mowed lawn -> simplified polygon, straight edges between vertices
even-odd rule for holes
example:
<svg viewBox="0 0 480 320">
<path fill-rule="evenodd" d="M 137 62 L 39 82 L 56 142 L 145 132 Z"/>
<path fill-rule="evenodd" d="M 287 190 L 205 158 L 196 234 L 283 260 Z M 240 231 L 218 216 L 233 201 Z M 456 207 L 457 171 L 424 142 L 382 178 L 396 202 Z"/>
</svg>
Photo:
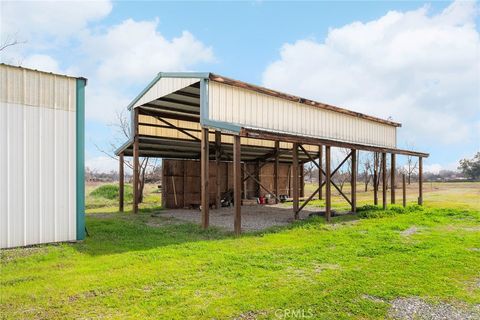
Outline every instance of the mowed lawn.
<svg viewBox="0 0 480 320">
<path fill-rule="evenodd" d="M 431 304 L 443 302 L 468 309 L 480 304 L 480 183 L 432 184 L 425 183 L 425 209 L 412 205 L 407 210 L 394 206 L 386 211 L 371 208 L 356 215 L 337 217 L 327 224 L 322 218 L 314 218 L 285 227 L 235 237 L 229 232 L 213 228 L 204 231 L 195 225 L 151 214 L 158 209 L 159 196 L 151 185 L 141 214 L 115 213 L 115 200 L 106 201 L 107 207 L 95 204 L 90 195 L 87 225 L 90 236 L 82 243 L 51 245 L 1 251 L 0 314 L 5 319 L 31 318 L 54 319 L 74 318 L 203 319 L 273 319 L 285 316 L 285 310 L 301 311 L 311 319 L 382 319 L 388 316 L 391 302 L 398 297 L 419 297 Z M 371 204 L 371 196 L 359 194 L 359 204 Z M 334 203 L 339 210 L 345 206 L 337 196 Z M 412 187 L 410 201 L 417 199 Z"/>
</svg>

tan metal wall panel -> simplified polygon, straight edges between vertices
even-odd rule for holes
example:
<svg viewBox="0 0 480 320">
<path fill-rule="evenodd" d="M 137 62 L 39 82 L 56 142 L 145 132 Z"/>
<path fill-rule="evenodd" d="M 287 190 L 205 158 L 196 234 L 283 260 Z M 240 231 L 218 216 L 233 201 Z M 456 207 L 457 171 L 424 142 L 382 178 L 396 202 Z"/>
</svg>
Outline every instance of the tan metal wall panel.
<svg viewBox="0 0 480 320">
<path fill-rule="evenodd" d="M 396 147 L 396 128 L 389 125 L 307 105 L 290 101 L 245 89 L 216 82 L 209 81 L 209 120 L 222 121 L 236 124 L 245 127 L 285 133 L 337 140 L 356 143 L 392 148 Z"/>
<path fill-rule="evenodd" d="M 4 65 L 0 65 L 0 81 L 1 85 L 0 94 L 0 102 L 21 104 L 30 106 L 75 111 L 76 103 L 76 80 L 75 78 L 43 72 Z"/>
<path fill-rule="evenodd" d="M 132 107 L 136 107 L 155 100 L 159 98 L 167 95 L 200 81 L 198 78 L 160 78 L 154 85 L 145 92 L 142 96 Z"/>
<path fill-rule="evenodd" d="M 144 135 L 182 139 L 192 139 L 176 129 L 160 128 L 144 125 L 139 125 L 139 134 Z M 244 145 L 268 147 L 274 148 L 275 143 L 272 141 L 248 138 L 241 138 L 241 144 Z M 202 129 L 199 123 L 180 120 L 166 119 L 170 123 L 178 127 L 198 130 Z M 139 123 L 147 123 L 157 125 L 163 125 L 165 124 L 153 117 L 145 115 L 139 115 Z M 222 135 L 222 143 L 233 143 L 233 137 Z M 305 149 L 311 151 L 312 154 L 318 150 L 318 146 L 307 146 L 306 144 Z M 282 142 L 280 145 L 281 148 L 292 148 L 292 144 Z M 201 135 L 200 132 L 187 131 L 192 135 L 200 139 Z M 214 134 L 210 133 L 209 138 L 211 142 L 215 140 Z"/>
</svg>

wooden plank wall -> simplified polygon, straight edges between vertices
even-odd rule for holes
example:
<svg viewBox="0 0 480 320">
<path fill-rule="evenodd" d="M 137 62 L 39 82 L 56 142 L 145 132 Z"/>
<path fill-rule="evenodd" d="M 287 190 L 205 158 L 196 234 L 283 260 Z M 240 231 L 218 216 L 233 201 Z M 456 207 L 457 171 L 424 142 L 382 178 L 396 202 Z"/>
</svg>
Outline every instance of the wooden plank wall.
<svg viewBox="0 0 480 320">
<path fill-rule="evenodd" d="M 162 186 L 162 206 L 165 208 L 185 208 L 198 207 L 201 201 L 200 166 L 200 161 L 194 160 L 183 160 L 163 159 Z M 221 175 L 220 184 L 220 189 L 222 193 L 233 189 L 233 162 L 220 162 L 219 173 Z M 291 170 L 291 165 L 281 163 L 279 166 L 279 194 L 292 195 Z M 273 192 L 274 190 L 274 162 L 264 165 L 260 170 L 258 177 L 259 181 L 267 188 Z M 215 161 L 210 161 L 209 166 L 209 184 L 210 204 L 215 205 L 215 184 L 217 171 Z M 267 192 L 251 179 L 248 179 L 246 184 L 247 194 L 246 192 L 247 199 L 253 199 L 259 196 L 266 196 Z M 247 163 L 247 171 L 255 176 L 257 163 Z M 242 196 L 244 193 L 245 184 L 242 184 Z M 246 175 L 242 173 L 242 181 Z"/>
</svg>

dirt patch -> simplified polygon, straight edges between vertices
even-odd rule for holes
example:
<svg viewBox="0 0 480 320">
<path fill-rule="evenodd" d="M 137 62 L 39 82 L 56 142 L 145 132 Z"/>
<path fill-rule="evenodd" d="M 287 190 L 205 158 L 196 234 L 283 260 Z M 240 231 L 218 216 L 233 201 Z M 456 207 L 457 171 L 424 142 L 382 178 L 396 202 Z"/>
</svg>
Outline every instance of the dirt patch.
<svg viewBox="0 0 480 320">
<path fill-rule="evenodd" d="M 266 229 L 271 227 L 288 225 L 294 221 L 294 216 L 292 208 L 286 207 L 282 204 L 276 205 L 262 205 L 242 206 L 242 231 L 257 231 Z M 228 230 L 233 230 L 234 214 L 234 207 L 225 207 L 227 208 L 210 209 L 210 225 L 219 227 Z M 186 209 L 169 209 L 160 211 L 159 216 L 174 218 L 195 223 L 200 223 L 201 215 L 200 210 Z M 319 208 L 304 208 L 300 213 L 300 219 L 307 219 L 310 214 Z"/>
<path fill-rule="evenodd" d="M 162 217 L 157 214 L 152 214 L 150 218 L 147 220 L 146 225 L 150 226 L 151 227 L 160 227 L 170 225 L 176 225 L 185 223 L 184 221 L 169 217 Z"/>
<path fill-rule="evenodd" d="M 38 254 L 46 254 L 50 248 L 44 245 L 39 246 L 35 246 L 27 247 L 4 249 L 0 250 L 0 260 L 1 264 L 5 264 L 18 259 L 27 257 Z M 53 244 L 50 246 L 54 246 L 57 244 Z"/>
<path fill-rule="evenodd" d="M 405 230 L 400 233 L 401 236 L 408 237 L 419 232 L 420 229 L 415 226 L 413 226 Z"/>
<path fill-rule="evenodd" d="M 467 320 L 480 319 L 480 307 L 476 306 L 472 307 L 464 305 L 455 306 L 451 304 L 445 303 L 431 304 L 419 298 L 412 297 L 410 298 L 398 298 L 392 301 L 390 310 L 389 311 L 389 316 L 394 319 L 411 320 L 417 319 L 440 320 Z"/>
<path fill-rule="evenodd" d="M 236 320 L 253 320 L 258 319 L 259 316 L 263 316 L 267 315 L 267 312 L 265 311 L 247 311 L 234 318 Z"/>
</svg>

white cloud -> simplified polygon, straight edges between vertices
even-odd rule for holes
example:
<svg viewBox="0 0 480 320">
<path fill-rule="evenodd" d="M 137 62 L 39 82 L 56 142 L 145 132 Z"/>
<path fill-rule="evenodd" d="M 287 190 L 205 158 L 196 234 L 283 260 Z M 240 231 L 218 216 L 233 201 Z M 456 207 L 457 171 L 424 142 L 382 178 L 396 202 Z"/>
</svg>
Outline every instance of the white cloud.
<svg viewBox="0 0 480 320">
<path fill-rule="evenodd" d="M 88 35 L 84 41 L 84 47 L 89 55 L 99 61 L 98 76 L 103 81 L 120 81 L 130 83 L 147 80 L 160 71 L 183 71 L 200 62 L 213 62 L 213 50 L 198 40 L 189 32 L 185 31 L 178 37 L 169 40 L 165 38 L 157 31 L 159 20 L 149 21 L 136 21 L 129 19 L 117 25 L 111 27 L 105 33 Z"/>
<path fill-rule="evenodd" d="M 432 164 L 430 165 L 424 165 L 424 169 L 423 167 L 424 172 L 428 172 L 432 173 L 437 174 L 442 170 L 444 170 L 444 167 L 442 165 L 438 164 Z"/>
<path fill-rule="evenodd" d="M 59 37 L 64 37 L 69 36 L 78 32 L 85 28 L 88 22 L 100 19 L 108 15 L 112 8 L 112 3 L 108 0 L 84 1 L 79 0 L 77 1 L 2 1 L 0 5 L 2 10 L 0 26 L 3 36 L 11 34 L 16 34 L 19 39 L 29 41 L 34 38 Z"/>
<path fill-rule="evenodd" d="M 365 23 L 356 22 L 330 30 L 324 42 L 308 39 L 300 40 L 292 44 L 284 44 L 280 52 L 280 58 L 267 67 L 263 75 L 263 84 L 269 87 L 385 118 L 390 117 L 404 124 L 400 139 L 421 141 L 423 145 L 433 142 L 450 143 L 471 143 L 476 137 L 474 121 L 478 121 L 480 97 L 479 89 L 480 81 L 480 37 L 475 25 L 477 10 L 475 2 L 454 2 L 441 13 L 431 16 L 427 7 L 407 12 L 391 11 L 379 19 Z"/>
<path fill-rule="evenodd" d="M 88 58 L 94 65 L 95 71 L 89 83 L 92 89 L 87 91 L 87 118 L 107 122 L 114 120 L 115 111 L 123 110 L 135 95 L 128 91 L 134 86 L 145 86 L 159 71 L 185 71 L 200 63 L 214 62 L 213 48 L 208 47 L 198 40 L 190 32 L 185 31 L 179 36 L 169 40 L 164 37 L 158 30 L 159 19 L 151 21 L 135 21 L 129 18 L 119 24 L 112 26 L 100 33 L 91 33 L 83 36 L 82 45 Z"/>
<path fill-rule="evenodd" d="M 118 171 L 118 161 L 112 158 L 105 156 L 97 156 L 99 157 L 95 157 L 87 159 L 86 159 L 85 163 L 85 167 L 87 167 L 98 172 L 103 172 L 107 173 L 111 171 Z"/>
<path fill-rule="evenodd" d="M 61 71 L 58 63 L 55 59 L 48 55 L 40 54 L 34 54 L 29 56 L 25 59 L 23 61 L 21 64 L 22 66 L 34 69 L 56 73 L 62 73 L 62 71 Z"/>
</svg>

